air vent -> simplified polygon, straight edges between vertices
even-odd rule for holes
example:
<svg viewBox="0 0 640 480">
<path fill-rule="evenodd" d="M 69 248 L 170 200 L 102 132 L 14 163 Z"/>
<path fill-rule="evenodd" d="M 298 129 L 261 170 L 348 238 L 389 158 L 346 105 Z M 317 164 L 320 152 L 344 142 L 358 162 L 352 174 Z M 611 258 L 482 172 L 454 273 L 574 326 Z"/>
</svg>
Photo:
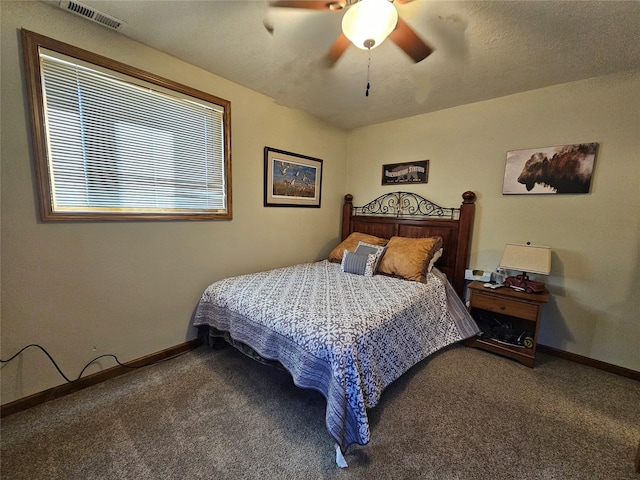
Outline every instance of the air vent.
<svg viewBox="0 0 640 480">
<path fill-rule="evenodd" d="M 71 12 L 95 22 L 114 30 L 121 31 L 126 27 L 126 23 L 102 12 L 73 0 L 61 0 L 59 4 L 60 8 Z"/>
</svg>

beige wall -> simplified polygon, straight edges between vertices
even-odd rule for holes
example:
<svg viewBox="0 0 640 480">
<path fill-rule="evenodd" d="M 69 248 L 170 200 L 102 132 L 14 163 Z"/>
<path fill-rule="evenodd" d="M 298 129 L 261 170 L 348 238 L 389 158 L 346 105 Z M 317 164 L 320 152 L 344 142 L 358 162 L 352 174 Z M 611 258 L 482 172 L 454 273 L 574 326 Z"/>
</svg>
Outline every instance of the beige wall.
<svg viewBox="0 0 640 480">
<path fill-rule="evenodd" d="M 40 343 L 51 353 L 67 375 L 75 378 L 89 360 L 103 353 L 115 353 L 122 363 L 195 338 L 189 322 L 200 294 L 210 282 L 226 276 L 319 259 L 338 241 L 346 164 L 346 133 L 303 113 L 276 105 L 273 100 L 168 56 L 131 41 L 119 34 L 39 2 L 1 2 L 1 59 L 1 192 L 2 358 L 6 358 L 28 343 Z M 19 42 L 19 28 L 24 28 L 61 40 L 230 100 L 232 118 L 233 220 L 228 222 L 137 222 L 133 223 L 43 224 L 38 221 Z M 265 145 L 324 159 L 322 208 L 263 208 L 263 149 Z M 43 354 L 33 349 L 2 368 L 2 404 L 65 382 Z M 90 373 L 115 365 L 108 358 L 86 371 Z"/>
<path fill-rule="evenodd" d="M 506 242 L 529 242 L 553 247 L 552 272 L 547 280 L 553 298 L 544 310 L 539 341 L 543 344 L 616 365 L 640 371 L 640 290 L 639 286 L 640 212 L 640 71 L 561 85 L 355 130 L 349 135 L 347 190 L 354 195 L 354 203 L 358 205 L 393 188 L 380 186 L 382 163 L 430 159 L 429 184 L 406 189 L 420 193 L 445 207 L 459 205 L 464 190 L 474 190 L 479 197 L 470 264 L 474 268 L 494 270 Z M 599 142 L 591 193 L 583 195 L 502 196 L 506 151 L 584 142 Z"/>
</svg>

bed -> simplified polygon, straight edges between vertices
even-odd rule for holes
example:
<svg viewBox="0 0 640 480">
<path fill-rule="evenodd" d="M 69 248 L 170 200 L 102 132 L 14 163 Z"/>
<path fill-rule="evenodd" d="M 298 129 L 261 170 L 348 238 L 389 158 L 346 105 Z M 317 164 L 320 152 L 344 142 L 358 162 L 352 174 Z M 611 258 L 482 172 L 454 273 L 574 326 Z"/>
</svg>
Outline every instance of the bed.
<svg viewBox="0 0 640 480">
<path fill-rule="evenodd" d="M 222 339 L 256 360 L 286 368 L 298 387 L 319 390 L 327 400 L 326 425 L 336 444 L 336 463 L 346 467 L 343 455 L 351 444 L 367 444 L 371 438 L 367 410 L 376 406 L 384 389 L 414 365 L 439 350 L 477 334 L 479 329 L 463 305 L 464 275 L 468 260 L 475 207 L 475 193 L 465 191 L 460 207 L 444 208 L 416 194 L 404 192 L 393 192 L 379 197 L 361 207 L 354 207 L 352 195 L 346 195 L 343 206 L 341 241 L 325 260 L 223 279 L 213 283 L 205 290 L 197 306 L 193 323 L 201 340 L 213 346 Z"/>
</svg>

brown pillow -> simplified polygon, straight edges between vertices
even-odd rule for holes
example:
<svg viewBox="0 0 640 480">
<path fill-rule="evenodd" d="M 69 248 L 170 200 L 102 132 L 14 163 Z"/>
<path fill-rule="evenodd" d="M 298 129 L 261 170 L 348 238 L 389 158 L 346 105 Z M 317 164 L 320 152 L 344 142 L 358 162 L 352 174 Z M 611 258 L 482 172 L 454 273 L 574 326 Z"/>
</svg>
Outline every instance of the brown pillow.
<svg viewBox="0 0 640 480">
<path fill-rule="evenodd" d="M 333 250 L 329 255 L 328 260 L 335 263 L 341 263 L 342 261 L 344 249 L 353 252 L 357 247 L 360 241 L 370 244 L 379 246 L 383 246 L 387 244 L 388 240 L 378 237 L 358 232 L 355 232 L 351 234 L 336 247 Z"/>
<path fill-rule="evenodd" d="M 378 272 L 403 278 L 409 280 L 424 282 L 433 264 L 432 259 L 442 248 L 442 237 L 436 237 L 416 238 L 400 237 L 393 236 L 388 242 L 386 251 L 379 266 Z"/>
</svg>

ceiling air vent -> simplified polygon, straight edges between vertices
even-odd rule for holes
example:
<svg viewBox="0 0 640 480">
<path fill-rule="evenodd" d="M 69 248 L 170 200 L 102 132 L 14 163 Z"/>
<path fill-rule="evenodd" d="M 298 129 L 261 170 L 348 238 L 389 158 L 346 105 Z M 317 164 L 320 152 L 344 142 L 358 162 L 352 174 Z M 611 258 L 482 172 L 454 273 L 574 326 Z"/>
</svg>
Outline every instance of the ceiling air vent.
<svg viewBox="0 0 640 480">
<path fill-rule="evenodd" d="M 122 31 L 126 25 L 126 23 L 111 16 L 76 1 L 70 0 L 61 0 L 59 4 L 60 8 L 71 12 L 95 22 L 117 31 Z"/>
</svg>

